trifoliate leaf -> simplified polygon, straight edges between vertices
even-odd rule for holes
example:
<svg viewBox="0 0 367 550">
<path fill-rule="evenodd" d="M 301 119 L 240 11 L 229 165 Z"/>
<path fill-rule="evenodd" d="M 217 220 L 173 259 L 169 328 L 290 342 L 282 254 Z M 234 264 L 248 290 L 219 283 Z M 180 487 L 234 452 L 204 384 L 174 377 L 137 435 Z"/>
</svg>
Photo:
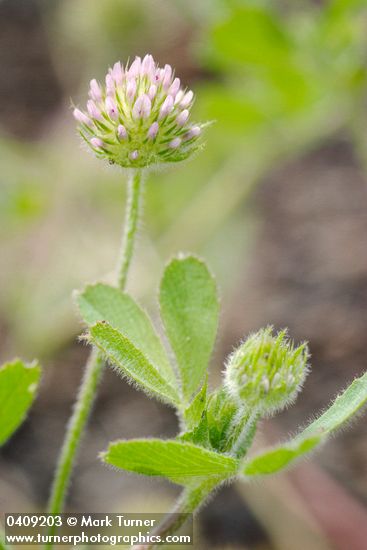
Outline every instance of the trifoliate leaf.
<svg viewBox="0 0 367 550">
<path fill-rule="evenodd" d="M 281 470 L 314 449 L 318 445 L 327 439 L 327 437 L 338 429 L 355 415 L 367 401 L 367 372 L 363 376 L 353 381 L 351 385 L 340 395 L 336 399 L 329 409 L 292 440 L 284 444 L 275 447 L 245 462 L 243 472 L 247 476 L 255 476 L 272 474 Z"/>
<path fill-rule="evenodd" d="M 160 302 L 162 319 L 172 348 L 174 352 L 181 377 L 184 396 L 189 399 L 198 388 L 204 377 L 213 348 L 217 330 L 219 308 L 215 283 L 204 262 L 194 257 L 187 257 L 183 259 L 173 259 L 165 269 L 160 289 Z"/>
<path fill-rule="evenodd" d="M 125 470 L 151 476 L 160 476 L 165 477 L 174 482 L 185 485 L 192 482 L 194 478 L 215 476 L 224 479 L 236 474 L 238 466 L 238 461 L 228 456 L 222 455 L 190 443 L 171 440 L 166 441 L 157 439 L 141 440 L 119 441 L 111 443 L 106 453 L 101 456 L 106 463 Z"/>
<path fill-rule="evenodd" d="M 179 404 L 179 398 L 176 390 L 149 361 L 141 351 L 134 346 L 132 342 L 121 333 L 106 322 L 98 322 L 90 328 L 90 335 L 91 339 L 104 353 L 113 365 L 131 380 L 148 393 L 155 395 L 163 401 L 173 404 Z"/>
<path fill-rule="evenodd" d="M 13 433 L 17 429 L 24 419 L 35 397 L 40 380 L 41 370 L 37 364 L 33 363 L 28 365 L 17 359 L 12 362 L 6 363 L 0 367 L 0 445 L 4 443 Z"/>
<path fill-rule="evenodd" d="M 152 364 L 172 385 L 176 385 L 175 377 L 164 348 L 148 316 L 130 296 L 118 289 L 105 284 L 88 285 L 82 292 L 77 294 L 77 301 L 82 318 L 90 326 L 99 321 L 106 321 L 114 328 L 118 330 L 131 341 L 134 346 L 141 351 Z"/>
</svg>

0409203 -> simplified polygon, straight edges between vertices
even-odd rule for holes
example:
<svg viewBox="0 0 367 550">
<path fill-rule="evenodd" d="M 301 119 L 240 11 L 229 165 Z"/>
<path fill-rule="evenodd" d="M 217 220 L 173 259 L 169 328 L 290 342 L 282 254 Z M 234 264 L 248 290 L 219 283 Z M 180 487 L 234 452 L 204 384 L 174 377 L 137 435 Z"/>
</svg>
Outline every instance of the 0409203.
<svg viewBox="0 0 367 550">
<path fill-rule="evenodd" d="M 20 527 L 49 527 L 53 526 L 60 527 L 62 526 L 62 519 L 60 515 L 51 515 L 45 514 L 41 515 L 17 514 L 6 514 L 6 526 L 9 527 L 17 526 Z"/>
</svg>

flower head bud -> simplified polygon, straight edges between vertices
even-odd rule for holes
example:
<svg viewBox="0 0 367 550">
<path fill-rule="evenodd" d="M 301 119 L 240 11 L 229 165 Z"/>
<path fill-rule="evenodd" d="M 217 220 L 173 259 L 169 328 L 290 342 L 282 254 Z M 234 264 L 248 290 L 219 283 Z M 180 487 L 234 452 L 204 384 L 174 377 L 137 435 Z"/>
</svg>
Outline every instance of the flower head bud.
<svg viewBox="0 0 367 550">
<path fill-rule="evenodd" d="M 252 335 L 231 355 L 225 371 L 225 382 L 227 389 L 240 405 L 249 410 L 257 410 L 261 413 L 270 413 L 283 408 L 288 404 L 293 401 L 301 387 L 307 372 L 308 351 L 306 344 L 295 347 L 292 341 L 287 336 L 287 331 L 282 331 L 274 336 L 271 326 Z"/>
<path fill-rule="evenodd" d="M 128 168 L 140 168 L 162 163 L 182 161 L 200 148 L 200 136 L 203 125 L 189 123 L 190 111 L 193 99 L 193 92 L 182 89 L 180 79 L 176 77 L 170 65 L 160 68 L 151 55 L 146 55 L 143 59 L 136 57 L 129 67 L 117 62 L 109 70 L 105 78 L 105 85 L 101 85 L 96 79 L 91 79 L 86 111 L 75 109 L 73 114 L 79 125 L 80 134 L 98 157 Z"/>
</svg>

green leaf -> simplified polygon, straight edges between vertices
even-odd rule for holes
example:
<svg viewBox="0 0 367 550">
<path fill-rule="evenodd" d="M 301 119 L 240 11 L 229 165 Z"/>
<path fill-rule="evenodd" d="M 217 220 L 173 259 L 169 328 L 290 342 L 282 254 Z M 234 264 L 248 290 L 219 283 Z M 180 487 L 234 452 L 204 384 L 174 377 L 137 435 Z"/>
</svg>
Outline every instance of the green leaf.
<svg viewBox="0 0 367 550">
<path fill-rule="evenodd" d="M 258 456 L 247 462 L 243 472 L 247 476 L 254 476 L 272 474 L 277 472 L 283 469 L 299 458 L 311 451 L 320 443 L 320 439 L 319 435 L 314 437 L 311 437 L 292 441 Z"/>
<path fill-rule="evenodd" d="M 175 376 L 169 362 L 164 348 L 148 316 L 130 296 L 118 289 L 105 284 L 98 284 L 86 286 L 83 292 L 77 294 L 77 301 L 82 318 L 90 326 L 99 321 L 106 321 L 114 328 L 118 330 L 131 341 L 133 345 L 141 351 L 160 373 L 174 385 L 176 385 Z"/>
<path fill-rule="evenodd" d="M 248 476 L 254 476 L 270 474 L 277 472 L 281 470 L 306 454 L 315 448 L 319 444 L 326 440 L 329 435 L 337 430 L 355 415 L 367 401 L 367 372 L 363 376 L 353 381 L 351 385 L 340 395 L 336 399 L 329 409 L 292 440 L 263 453 L 246 462 L 243 469 L 243 473 Z"/>
<path fill-rule="evenodd" d="M 184 410 L 184 416 L 187 427 L 190 430 L 196 427 L 200 422 L 206 404 L 207 384 L 207 380 L 202 386 L 200 390 L 193 399 L 188 407 Z"/>
<path fill-rule="evenodd" d="M 102 455 L 103 460 L 109 464 L 122 469 L 150 476 L 160 476 L 165 477 L 177 483 L 185 485 L 191 482 L 196 477 L 210 477 L 217 476 L 224 479 L 236 473 L 238 466 L 238 461 L 230 457 L 216 453 L 190 443 L 171 440 L 165 441 L 157 439 L 149 440 L 141 440 L 119 441 L 110 444 L 107 452 Z"/>
<path fill-rule="evenodd" d="M 97 323 L 90 328 L 90 335 L 92 340 L 105 354 L 110 361 L 124 374 L 131 380 L 135 382 L 149 394 L 153 394 L 165 402 L 176 404 L 180 401 L 175 388 L 169 384 L 161 374 L 149 361 L 140 350 L 135 347 L 131 341 L 105 321 Z"/>
<path fill-rule="evenodd" d="M 17 359 L 12 362 L 7 363 L 1 366 L 0 371 L 0 445 L 4 443 L 13 433 L 17 429 L 24 419 L 35 397 L 40 380 L 41 370 L 39 366 L 35 363 L 28 365 Z"/>
<path fill-rule="evenodd" d="M 181 377 L 184 396 L 188 399 L 197 390 L 204 377 L 213 348 L 217 331 L 219 308 L 215 282 L 204 262 L 194 257 L 190 256 L 182 259 L 173 259 L 165 269 L 160 289 L 160 299 L 161 313 L 166 331 L 176 358 Z"/>
<path fill-rule="evenodd" d="M 335 431 L 352 418 L 367 402 L 367 372 L 362 376 L 354 380 L 344 392 L 337 396 L 333 404 L 317 419 L 308 426 L 301 434 L 305 436 L 313 436 L 316 432 L 320 432 L 324 436 Z"/>
<path fill-rule="evenodd" d="M 278 66 L 287 62 L 291 52 L 292 43 L 287 31 L 275 11 L 263 7 L 242 5 L 236 9 L 232 10 L 228 19 L 215 26 L 212 32 L 212 42 L 216 54 L 220 60 L 227 64 L 238 62 L 245 64 L 258 64 L 264 67 L 273 66 Z"/>
</svg>

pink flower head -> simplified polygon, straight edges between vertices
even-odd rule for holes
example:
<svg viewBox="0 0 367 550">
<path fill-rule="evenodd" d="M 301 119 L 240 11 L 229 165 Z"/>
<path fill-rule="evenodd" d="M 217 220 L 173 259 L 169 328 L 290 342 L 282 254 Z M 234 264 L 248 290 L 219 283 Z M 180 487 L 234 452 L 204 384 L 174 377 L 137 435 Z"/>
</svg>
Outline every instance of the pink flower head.
<svg viewBox="0 0 367 550">
<path fill-rule="evenodd" d="M 98 157 L 127 168 L 143 168 L 150 165 L 165 162 L 175 162 L 185 159 L 198 149 L 201 124 L 188 124 L 192 102 L 194 97 L 193 92 L 181 87 L 181 82 L 170 65 L 166 64 L 164 68 L 160 68 L 151 55 L 147 54 L 143 58 L 135 57 L 131 64 L 124 66 L 118 60 L 108 71 L 103 86 L 95 79 L 90 80 L 89 98 L 85 111 L 76 108 L 73 114 L 79 125 L 79 131 Z"/>
</svg>

